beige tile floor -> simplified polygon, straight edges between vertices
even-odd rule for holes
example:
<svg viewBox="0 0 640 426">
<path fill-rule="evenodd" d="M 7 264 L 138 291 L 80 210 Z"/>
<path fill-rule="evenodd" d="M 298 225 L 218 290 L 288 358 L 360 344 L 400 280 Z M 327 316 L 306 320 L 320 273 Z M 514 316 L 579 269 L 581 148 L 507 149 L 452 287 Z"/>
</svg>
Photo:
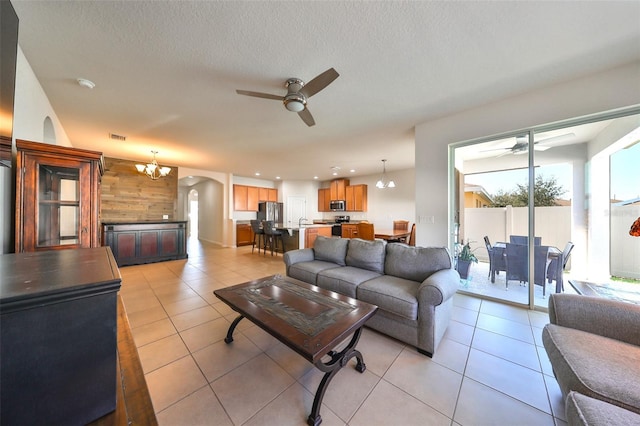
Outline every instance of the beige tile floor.
<svg viewBox="0 0 640 426">
<path fill-rule="evenodd" d="M 222 342 L 229 325 L 236 315 L 212 294 L 215 289 L 285 271 L 282 257 L 251 253 L 251 247 L 227 248 L 191 241 L 189 248 L 189 259 L 121 268 L 123 279 L 121 291 L 156 413 L 160 425 L 304 425 L 311 408 L 314 392 L 323 374 L 304 359 L 246 320 L 240 322 L 231 345 Z M 337 374 L 328 389 L 320 412 L 325 425 L 545 425 L 564 424 L 564 404 L 541 341 L 541 329 L 548 320 L 547 315 L 459 294 L 454 299 L 453 319 L 443 340 L 432 359 L 417 353 L 415 349 L 367 328 L 358 345 L 368 369 L 361 374 L 354 371 L 355 360 Z"/>
</svg>

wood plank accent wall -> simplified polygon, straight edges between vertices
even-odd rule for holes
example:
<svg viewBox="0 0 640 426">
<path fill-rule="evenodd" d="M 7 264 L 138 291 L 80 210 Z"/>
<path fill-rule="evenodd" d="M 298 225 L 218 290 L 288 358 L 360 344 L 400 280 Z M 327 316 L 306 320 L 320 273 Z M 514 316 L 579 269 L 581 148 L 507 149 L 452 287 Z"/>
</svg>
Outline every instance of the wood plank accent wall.
<svg viewBox="0 0 640 426">
<path fill-rule="evenodd" d="M 128 221 L 162 220 L 164 215 L 168 215 L 170 220 L 177 220 L 177 201 L 178 171 L 177 167 L 172 167 L 171 173 L 167 176 L 154 181 L 144 175 L 138 173 L 135 167 L 136 162 L 121 159 L 105 157 L 105 171 L 102 177 L 101 192 L 101 222 Z M 161 162 L 162 166 L 167 165 Z"/>
</svg>

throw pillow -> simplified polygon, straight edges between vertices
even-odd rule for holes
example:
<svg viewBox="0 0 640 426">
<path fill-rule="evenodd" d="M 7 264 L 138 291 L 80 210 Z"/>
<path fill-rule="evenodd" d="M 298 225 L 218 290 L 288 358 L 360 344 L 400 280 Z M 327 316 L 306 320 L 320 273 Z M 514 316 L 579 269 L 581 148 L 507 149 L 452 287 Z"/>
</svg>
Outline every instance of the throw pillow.
<svg viewBox="0 0 640 426">
<path fill-rule="evenodd" d="M 368 241 L 368 240 L 357 239 L 352 239 L 349 243 L 346 259 L 346 265 L 381 273 L 384 274 L 385 250 L 386 242 L 381 240 Z"/>
<path fill-rule="evenodd" d="M 322 236 L 318 236 L 316 239 L 313 247 L 315 260 L 325 261 L 335 263 L 341 266 L 346 266 L 345 260 L 349 239 L 337 238 L 331 238 Z"/>
</svg>

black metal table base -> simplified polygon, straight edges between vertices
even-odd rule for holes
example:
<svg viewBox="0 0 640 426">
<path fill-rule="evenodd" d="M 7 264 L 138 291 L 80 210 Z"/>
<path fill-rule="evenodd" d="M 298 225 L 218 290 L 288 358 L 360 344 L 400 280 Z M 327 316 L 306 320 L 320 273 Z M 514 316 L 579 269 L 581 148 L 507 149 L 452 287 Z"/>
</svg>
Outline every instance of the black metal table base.
<svg viewBox="0 0 640 426">
<path fill-rule="evenodd" d="M 355 368 L 358 372 L 363 373 L 366 369 L 363 359 L 362 354 L 355 348 L 360 338 L 362 331 L 362 327 L 356 330 L 350 342 L 341 352 L 331 351 L 326 355 L 331 358 L 326 363 L 321 360 L 316 361 L 314 364 L 319 370 L 325 373 L 319 385 L 315 395 L 312 410 L 307 420 L 308 426 L 317 426 L 321 424 L 322 420 L 319 412 L 321 407 L 324 396 L 329 384 L 338 371 L 347 364 L 351 358 L 355 357 L 357 361 Z M 237 325 L 245 316 L 239 315 L 231 324 L 224 340 L 227 344 L 233 342 L 233 333 Z"/>
</svg>

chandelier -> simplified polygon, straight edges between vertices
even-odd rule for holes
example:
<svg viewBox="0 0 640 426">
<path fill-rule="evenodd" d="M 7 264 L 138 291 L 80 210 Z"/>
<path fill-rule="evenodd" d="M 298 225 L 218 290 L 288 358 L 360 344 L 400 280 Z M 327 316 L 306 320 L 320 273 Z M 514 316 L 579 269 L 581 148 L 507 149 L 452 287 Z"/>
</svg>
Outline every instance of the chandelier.
<svg viewBox="0 0 640 426">
<path fill-rule="evenodd" d="M 135 166 L 138 172 L 144 174 L 153 180 L 157 180 L 161 177 L 166 177 L 170 172 L 172 168 L 164 166 L 159 166 L 157 162 L 155 157 L 158 152 L 156 151 L 152 151 L 152 162 L 145 164 L 136 164 Z"/>
<path fill-rule="evenodd" d="M 386 176 L 386 159 L 381 160 L 383 163 L 383 172 L 380 179 L 376 182 L 376 187 L 381 189 L 386 188 L 393 188 L 396 186 L 394 181 L 392 180 L 388 180 Z"/>
</svg>

